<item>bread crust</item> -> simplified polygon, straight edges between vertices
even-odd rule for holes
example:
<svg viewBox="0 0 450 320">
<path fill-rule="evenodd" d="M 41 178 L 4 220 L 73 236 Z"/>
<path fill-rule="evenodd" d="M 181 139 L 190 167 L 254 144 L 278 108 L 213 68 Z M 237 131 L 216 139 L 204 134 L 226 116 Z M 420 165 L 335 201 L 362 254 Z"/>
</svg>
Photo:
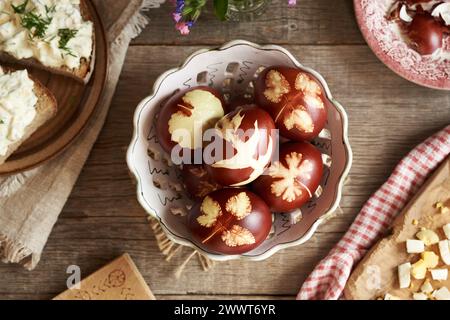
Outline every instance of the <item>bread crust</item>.
<svg viewBox="0 0 450 320">
<path fill-rule="evenodd" d="M 86 0 L 80 0 L 80 12 L 84 20 L 92 22 L 94 31 L 92 37 L 93 44 L 91 56 L 89 60 L 82 59 L 80 67 L 76 69 L 70 69 L 65 66 L 58 68 L 49 67 L 44 65 L 38 60 L 36 58 L 18 59 L 11 55 L 5 52 L 0 52 L 0 61 L 7 63 L 16 63 L 22 65 L 26 67 L 34 67 L 48 71 L 52 73 L 69 77 L 74 79 L 85 84 L 89 82 L 95 67 L 96 48 L 95 43 L 96 43 L 95 34 L 95 25 L 90 11 Z"/>
<path fill-rule="evenodd" d="M 37 113 L 31 124 L 26 128 L 25 135 L 18 141 L 14 143 L 9 146 L 6 155 L 0 157 L 0 165 L 6 162 L 7 159 L 34 133 L 57 113 L 57 101 L 55 97 L 50 90 L 34 77 L 30 75 L 28 75 L 30 79 L 34 82 L 34 86 L 33 90 L 35 94 L 38 98 L 36 105 L 36 109 Z M 6 73 L 10 73 L 15 71 L 17 71 L 11 68 L 3 67 L 2 68 Z"/>
</svg>

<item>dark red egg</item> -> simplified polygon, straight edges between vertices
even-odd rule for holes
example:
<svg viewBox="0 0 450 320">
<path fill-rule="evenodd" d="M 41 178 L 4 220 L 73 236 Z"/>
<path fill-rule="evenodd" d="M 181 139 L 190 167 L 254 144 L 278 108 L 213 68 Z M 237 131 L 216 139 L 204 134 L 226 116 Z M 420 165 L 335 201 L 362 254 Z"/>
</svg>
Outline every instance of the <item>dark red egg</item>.
<svg viewBox="0 0 450 320">
<path fill-rule="evenodd" d="M 200 200 L 204 198 L 208 194 L 214 191 L 223 188 L 213 180 L 206 169 L 203 165 L 191 165 L 183 165 L 181 173 L 182 180 L 186 190 L 193 199 Z"/>
<path fill-rule="evenodd" d="M 156 131 L 159 142 L 164 150 L 168 153 L 172 155 L 172 161 L 179 165 L 184 156 L 191 156 L 195 150 L 201 150 L 203 145 L 203 134 L 205 130 L 213 128 L 216 122 L 224 116 L 224 102 L 218 91 L 208 87 L 202 86 L 182 91 L 178 93 L 167 101 L 163 106 L 159 114 L 157 121 Z M 201 151 L 200 155 L 199 163 L 201 163 Z"/>
<path fill-rule="evenodd" d="M 297 209 L 304 205 L 307 201 L 311 199 L 319 185 L 323 174 L 323 163 L 321 153 L 316 147 L 307 142 L 291 142 L 281 145 L 280 149 L 279 160 L 273 162 L 263 175 L 254 182 L 251 189 L 262 198 L 268 204 L 272 211 L 280 213 L 287 212 Z"/>
<path fill-rule="evenodd" d="M 234 111 L 228 114 L 216 123 L 214 136 L 211 143 L 204 150 L 203 158 L 207 166 L 207 170 L 214 181 L 224 186 L 243 186 L 252 182 L 260 176 L 270 162 L 277 143 L 277 137 L 274 123 L 270 115 L 262 109 L 254 105 L 240 107 Z"/>
<path fill-rule="evenodd" d="M 318 136 L 326 124 L 327 118 L 327 110 L 329 102 L 326 97 L 324 88 L 313 75 L 298 69 L 279 66 L 276 66 L 265 69 L 258 77 L 255 87 L 255 102 L 269 112 L 274 120 L 277 127 L 283 137 L 296 141 L 311 140 Z"/>
<path fill-rule="evenodd" d="M 410 46 L 415 50 L 422 55 L 428 55 L 432 54 L 438 49 L 442 48 L 443 43 L 443 39 L 445 28 L 440 21 L 435 18 L 428 12 L 420 11 L 415 14 L 411 23 L 407 27 L 407 35 L 410 40 Z"/>
<path fill-rule="evenodd" d="M 229 188 L 216 191 L 206 196 L 203 201 L 192 208 L 189 214 L 189 221 L 188 226 L 197 245 L 206 251 L 221 254 L 226 254 L 231 255 L 242 254 L 252 250 L 261 244 L 268 237 L 272 224 L 272 216 L 270 210 L 263 200 L 253 193 L 245 189 L 235 188 Z"/>
</svg>

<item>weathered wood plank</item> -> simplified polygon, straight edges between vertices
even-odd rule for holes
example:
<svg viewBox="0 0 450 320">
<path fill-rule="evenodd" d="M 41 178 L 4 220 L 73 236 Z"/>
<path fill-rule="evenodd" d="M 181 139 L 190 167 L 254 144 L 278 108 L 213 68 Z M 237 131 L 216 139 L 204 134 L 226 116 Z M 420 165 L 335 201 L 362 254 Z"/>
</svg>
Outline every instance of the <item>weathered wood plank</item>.
<svg viewBox="0 0 450 320">
<path fill-rule="evenodd" d="M 156 295 L 157 300 L 294 300 L 296 296 L 290 296 L 262 295 L 215 295 L 210 294 L 206 295 Z M 53 293 L 38 293 L 34 295 L 15 293 L 0 293 L 0 299 L 3 300 L 46 300 L 51 298 L 58 294 L 57 292 Z"/>
<path fill-rule="evenodd" d="M 200 272 L 198 261 L 192 260 L 179 280 L 174 275 L 181 258 L 189 254 L 187 249 L 179 258 L 169 262 L 164 261 L 146 221 L 146 215 L 135 199 L 135 191 L 125 164 L 125 151 L 131 137 L 131 121 L 133 111 L 138 102 L 150 92 L 153 81 L 162 72 L 177 65 L 190 53 L 202 47 L 167 47 L 135 46 L 131 47 L 107 123 L 51 236 L 38 268 L 30 273 L 16 266 L 0 265 L 0 298 L 50 298 L 65 289 L 66 269 L 69 264 L 79 265 L 84 275 L 88 275 L 125 251 L 130 253 L 152 289 L 158 298 L 171 297 L 176 298 L 188 294 L 198 298 L 251 296 L 271 295 L 294 297 L 302 282 L 316 264 L 341 237 L 366 199 L 388 176 L 398 161 L 416 144 L 446 124 L 450 118 L 450 97 L 447 93 L 421 88 L 398 77 L 382 65 L 365 46 L 286 46 L 307 65 L 317 69 L 325 76 L 335 97 L 344 105 L 350 115 L 350 139 L 354 150 L 355 160 L 350 180 L 346 186 L 342 203 L 343 213 L 320 228 L 318 233 L 303 246 L 286 250 L 263 262 L 231 262 L 221 263 L 208 273 Z"/>
<path fill-rule="evenodd" d="M 352 0 L 305 0 L 299 1 L 296 7 L 290 9 L 287 5 L 287 0 L 273 0 L 266 13 L 252 22 L 221 22 L 214 15 L 210 3 L 192 31 L 189 36 L 182 36 L 175 30 L 171 15 L 174 6 L 169 2 L 157 9 L 150 10 L 149 15 L 151 19 L 149 26 L 133 43 L 137 44 L 196 45 L 200 44 L 211 45 L 218 45 L 234 39 L 243 39 L 260 43 L 297 44 L 360 44 L 364 42 L 355 22 Z"/>
<path fill-rule="evenodd" d="M 61 218 L 61 222 L 56 225 L 52 237 L 56 241 L 63 241 L 67 239 L 96 240 L 134 240 L 139 241 L 144 240 L 149 241 L 153 241 L 153 234 L 145 217 L 133 217 L 129 218 L 108 216 L 106 217 L 65 218 Z M 341 215 L 331 220 L 318 231 L 318 233 L 342 233 L 346 231 L 349 223 L 348 216 Z"/>
<path fill-rule="evenodd" d="M 131 256 L 151 288 L 155 295 L 167 294 L 174 295 L 184 294 L 257 295 L 295 295 L 303 280 L 313 267 L 326 253 L 329 247 L 333 245 L 341 235 L 337 233 L 326 233 L 318 234 L 304 247 L 293 248 L 284 251 L 263 262 L 230 261 L 217 264 L 214 269 L 209 272 L 201 271 L 198 260 L 194 259 L 187 266 L 179 279 L 175 279 L 175 274 L 180 264 L 190 253 L 190 249 L 183 249 L 180 255 L 167 263 L 156 246 L 156 242 L 150 232 L 145 233 L 148 239 L 134 239 L 136 231 L 133 226 L 121 225 L 124 234 L 121 238 L 103 239 L 86 239 L 74 238 L 70 235 L 63 239 L 61 234 L 53 233 L 46 248 L 40 264 L 32 273 L 26 271 L 17 266 L 0 265 L 0 292 L 12 292 L 32 294 L 39 294 L 60 292 L 64 291 L 67 277 L 66 270 L 68 266 L 73 264 L 80 266 L 83 277 L 90 274 L 124 252 L 128 252 Z M 14 274 L 14 282 L 11 281 L 10 274 Z M 92 228 L 92 233 L 99 229 Z"/>
<path fill-rule="evenodd" d="M 218 300 L 294 300 L 295 296 L 271 295 L 241 295 L 237 296 L 233 295 L 160 295 L 156 297 L 159 300 Z"/>
</svg>

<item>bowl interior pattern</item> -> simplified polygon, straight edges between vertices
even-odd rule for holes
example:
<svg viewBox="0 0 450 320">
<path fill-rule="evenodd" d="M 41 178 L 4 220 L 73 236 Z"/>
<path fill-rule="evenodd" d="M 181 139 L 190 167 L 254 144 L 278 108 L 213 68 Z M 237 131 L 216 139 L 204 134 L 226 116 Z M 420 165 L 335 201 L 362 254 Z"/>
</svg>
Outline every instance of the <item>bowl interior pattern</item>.
<svg viewBox="0 0 450 320">
<path fill-rule="evenodd" d="M 286 50 L 277 46 L 261 46 L 243 41 L 234 41 L 218 49 L 201 51 L 190 56 L 181 68 L 170 70 L 162 75 L 155 83 L 153 94 L 140 103 L 136 111 L 134 122 L 135 126 L 134 136 L 127 155 L 127 162 L 138 183 L 138 199 L 147 212 L 160 221 L 169 238 L 178 243 L 196 248 L 215 260 L 225 260 L 245 257 L 255 260 L 265 259 L 280 249 L 302 243 L 311 237 L 318 225 L 336 209 L 340 201 L 343 184 L 351 165 L 351 151 L 347 138 L 347 117 L 344 110 L 332 97 L 328 87 L 323 78 L 315 71 L 304 67 Z M 164 103 L 179 90 L 200 85 L 208 85 L 222 91 L 225 97 L 229 98 L 233 94 L 253 94 L 253 82 L 265 66 L 280 65 L 300 68 L 315 75 L 325 88 L 328 97 L 332 102 L 326 127 L 313 143 L 322 151 L 325 168 L 322 182 L 315 195 L 306 205 L 296 212 L 274 215 L 273 229 L 268 239 L 260 246 L 252 251 L 240 256 L 230 256 L 218 255 L 203 251 L 195 246 L 186 227 L 186 212 L 192 203 L 182 189 L 179 169 L 172 165 L 158 143 L 155 130 L 158 112 Z"/>
</svg>

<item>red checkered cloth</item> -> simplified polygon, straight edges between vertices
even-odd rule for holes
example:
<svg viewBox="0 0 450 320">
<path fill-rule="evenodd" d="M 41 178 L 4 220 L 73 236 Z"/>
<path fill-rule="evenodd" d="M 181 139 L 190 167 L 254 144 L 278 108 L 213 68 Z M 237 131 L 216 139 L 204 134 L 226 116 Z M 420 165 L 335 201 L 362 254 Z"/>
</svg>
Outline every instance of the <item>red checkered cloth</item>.
<svg viewBox="0 0 450 320">
<path fill-rule="evenodd" d="M 353 267 L 388 229 L 395 218 L 429 176 L 450 153 L 450 124 L 445 129 L 431 137 L 411 151 L 397 166 L 387 181 L 366 203 L 345 235 L 332 250 L 319 264 L 305 282 L 296 299 L 307 300 L 319 299 L 334 300 L 340 298 Z"/>
</svg>

